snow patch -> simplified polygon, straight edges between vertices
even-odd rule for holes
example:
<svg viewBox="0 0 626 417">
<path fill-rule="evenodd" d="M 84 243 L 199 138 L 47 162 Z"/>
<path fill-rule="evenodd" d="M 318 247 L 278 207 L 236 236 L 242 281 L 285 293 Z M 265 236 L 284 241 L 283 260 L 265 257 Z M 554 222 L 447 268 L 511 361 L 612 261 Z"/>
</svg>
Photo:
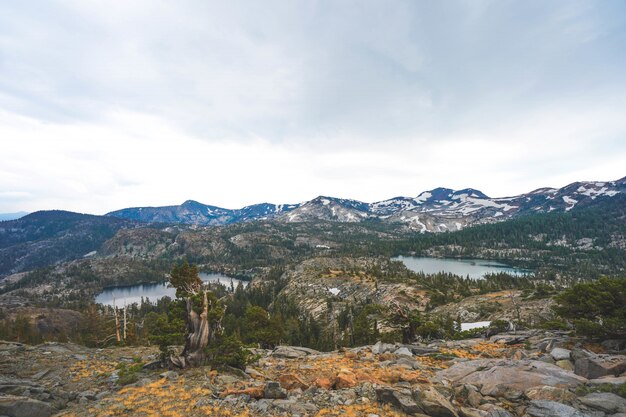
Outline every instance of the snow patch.
<svg viewBox="0 0 626 417">
<path fill-rule="evenodd" d="M 571 210 L 577 203 L 578 201 L 568 196 L 564 196 L 562 197 L 563 201 L 567 204 L 569 204 L 571 205 L 564 210 L 568 211 Z"/>
<path fill-rule="evenodd" d="M 463 331 L 475 329 L 480 328 L 488 327 L 491 323 L 490 321 L 480 321 L 482 322 L 462 323 L 461 324 L 461 330 Z"/>
<path fill-rule="evenodd" d="M 328 291 L 335 296 L 337 296 L 340 292 L 341 291 L 337 288 L 329 288 Z"/>
</svg>

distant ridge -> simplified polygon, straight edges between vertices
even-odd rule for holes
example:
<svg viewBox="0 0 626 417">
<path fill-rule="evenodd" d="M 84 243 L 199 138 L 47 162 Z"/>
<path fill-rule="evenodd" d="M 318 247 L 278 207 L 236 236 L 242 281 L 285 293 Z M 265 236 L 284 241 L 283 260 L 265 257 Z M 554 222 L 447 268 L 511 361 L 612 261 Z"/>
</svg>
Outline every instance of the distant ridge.
<svg viewBox="0 0 626 417">
<path fill-rule="evenodd" d="M 20 211 L 21 212 L 7 213 L 0 213 L 0 221 L 5 221 L 18 219 L 25 216 L 29 214 L 28 212 Z"/>
<path fill-rule="evenodd" d="M 357 222 L 372 220 L 405 224 L 407 228 L 421 232 L 439 232 L 459 230 L 470 225 L 496 222 L 527 214 L 557 211 L 566 212 L 575 208 L 593 205 L 598 201 L 626 191 L 626 177 L 615 181 L 598 181 L 576 182 L 559 189 L 543 188 L 513 197 L 491 198 L 480 191 L 472 188 L 457 190 L 442 187 L 420 193 L 417 197 L 396 197 L 388 200 L 372 203 L 334 197 L 320 196 L 306 202 L 297 204 L 280 204 L 262 203 L 238 209 L 229 209 L 203 204 L 190 199 L 177 206 L 127 208 L 111 212 L 107 216 L 152 223 L 177 223 L 199 225 L 223 225 L 265 219 L 274 219 L 286 222 L 302 222 L 320 220 L 344 222 Z"/>
</svg>

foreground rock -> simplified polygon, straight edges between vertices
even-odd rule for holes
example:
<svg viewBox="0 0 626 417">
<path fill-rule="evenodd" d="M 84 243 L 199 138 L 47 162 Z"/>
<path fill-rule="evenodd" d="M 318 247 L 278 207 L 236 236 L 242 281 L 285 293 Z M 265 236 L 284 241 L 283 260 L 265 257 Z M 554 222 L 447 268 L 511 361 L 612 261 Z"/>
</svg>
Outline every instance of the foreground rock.
<svg viewBox="0 0 626 417">
<path fill-rule="evenodd" d="M 413 390 L 407 389 L 397 389 L 389 387 L 384 387 L 376 390 L 376 395 L 379 402 L 390 404 L 408 414 L 413 415 L 424 414 L 433 417 L 460 417 L 452 403 L 433 388 L 423 390 L 418 388 Z"/>
<path fill-rule="evenodd" d="M 571 355 L 574 361 L 575 369 L 575 373 L 589 379 L 594 379 L 606 376 L 618 376 L 626 371 L 626 356 L 622 355 L 612 355 L 596 354 L 582 349 L 578 349 L 573 351 Z"/>
<path fill-rule="evenodd" d="M 557 402 L 544 400 L 532 400 L 527 410 L 527 414 L 532 417 L 589 417 L 580 411 L 572 407 Z"/>
<path fill-rule="evenodd" d="M 6 396 L 0 396 L 0 415 L 10 417 L 49 417 L 57 411 L 57 410 L 47 403 L 26 397 L 20 396 L 4 395 Z"/>
<path fill-rule="evenodd" d="M 611 414 L 616 413 L 626 413 L 626 399 L 622 398 L 615 394 L 606 392 L 599 392 L 597 393 L 592 393 L 580 398 L 580 402 L 589 407 L 598 410 Z"/>
<path fill-rule="evenodd" d="M 555 365 L 535 360 L 482 359 L 458 363 L 447 369 L 437 373 L 438 377 L 455 385 L 468 384 L 480 387 L 480 393 L 485 396 L 502 397 L 512 399 L 521 397 L 524 392 L 532 388 L 546 386 L 565 388 L 576 388 L 586 383 L 587 379 L 567 371 Z"/>
<path fill-rule="evenodd" d="M 569 353 L 558 346 L 575 346 L 564 334 L 534 331 L 500 335 L 493 343 L 483 338 L 412 345 L 378 343 L 374 345 L 324 352 L 290 346 L 281 346 L 273 350 L 254 349 L 257 359 L 243 371 L 232 368 L 217 371 L 204 366 L 175 372 L 146 366 L 138 366 L 136 378 L 126 386 L 120 384 L 122 364 L 151 364 L 158 356 L 158 349 L 141 347 L 89 349 L 69 344 L 48 344 L 36 346 L 0 344 L 0 371 L 0 417 L 49 416 L 59 412 L 58 417 L 149 417 L 155 415 L 183 415 L 193 417 L 212 415 L 244 415 L 250 417 L 291 416 L 330 417 L 400 417 L 408 415 L 422 417 L 626 417 L 626 400 L 605 390 L 618 391 L 625 375 L 603 377 L 590 380 L 554 364 L 556 358 L 568 362 L 581 358 L 619 364 L 619 355 L 578 354 L 575 348 Z M 525 345 L 512 343 L 521 340 Z"/>
</svg>

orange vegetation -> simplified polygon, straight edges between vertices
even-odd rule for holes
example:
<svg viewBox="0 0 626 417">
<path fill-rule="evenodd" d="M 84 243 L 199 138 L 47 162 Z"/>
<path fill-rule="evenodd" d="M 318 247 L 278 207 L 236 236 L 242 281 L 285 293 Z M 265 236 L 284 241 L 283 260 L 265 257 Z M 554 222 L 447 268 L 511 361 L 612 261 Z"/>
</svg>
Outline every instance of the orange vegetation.
<svg viewBox="0 0 626 417">
<path fill-rule="evenodd" d="M 383 406 L 376 404 L 357 404 L 359 405 L 343 406 L 338 406 L 331 409 L 321 409 L 314 417 L 333 417 L 337 416 L 348 417 L 358 417 L 367 416 L 371 414 L 388 417 L 403 417 L 407 415 L 395 411 L 388 406 Z"/>
<path fill-rule="evenodd" d="M 324 356 L 308 357 L 286 361 L 269 359 L 265 371 L 267 375 L 267 380 L 278 380 L 283 388 L 290 389 L 299 388 L 304 389 L 313 385 L 326 389 L 339 389 L 352 387 L 367 382 L 385 385 L 405 381 L 412 383 L 426 383 L 433 376 L 435 371 L 444 367 L 444 361 L 428 357 L 419 357 L 415 358 L 423 366 L 419 369 L 410 369 L 397 365 L 390 366 L 382 362 L 373 354 L 366 352 L 356 353 L 348 352 Z"/>
<path fill-rule="evenodd" d="M 95 378 L 110 375 L 116 368 L 116 364 L 113 362 L 90 360 L 84 360 L 74 363 L 69 369 L 73 382 L 78 382 L 83 379 L 88 378 Z"/>
</svg>

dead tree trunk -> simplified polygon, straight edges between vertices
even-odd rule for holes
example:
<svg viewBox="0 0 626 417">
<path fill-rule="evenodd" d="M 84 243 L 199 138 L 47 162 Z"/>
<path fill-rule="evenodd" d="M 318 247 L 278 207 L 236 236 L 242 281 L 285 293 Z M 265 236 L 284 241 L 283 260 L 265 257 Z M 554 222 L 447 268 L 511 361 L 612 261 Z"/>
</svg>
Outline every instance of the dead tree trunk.
<svg viewBox="0 0 626 417">
<path fill-rule="evenodd" d="M 186 315 L 187 329 L 187 333 L 185 339 L 185 346 L 181 355 L 177 356 L 171 355 L 170 360 L 172 365 L 181 368 L 201 366 L 206 363 L 206 350 L 207 346 L 216 340 L 221 333 L 221 319 L 210 322 L 208 317 L 209 315 L 209 309 L 215 307 L 209 304 L 206 290 L 203 294 L 203 304 L 201 313 L 199 315 L 193 308 L 193 303 L 191 297 L 187 298 L 186 303 L 187 317 Z"/>
<path fill-rule="evenodd" d="M 118 343 L 118 345 L 121 341 L 120 329 L 120 325 L 118 316 L 117 307 L 114 308 L 115 319 L 116 339 Z"/>
</svg>

